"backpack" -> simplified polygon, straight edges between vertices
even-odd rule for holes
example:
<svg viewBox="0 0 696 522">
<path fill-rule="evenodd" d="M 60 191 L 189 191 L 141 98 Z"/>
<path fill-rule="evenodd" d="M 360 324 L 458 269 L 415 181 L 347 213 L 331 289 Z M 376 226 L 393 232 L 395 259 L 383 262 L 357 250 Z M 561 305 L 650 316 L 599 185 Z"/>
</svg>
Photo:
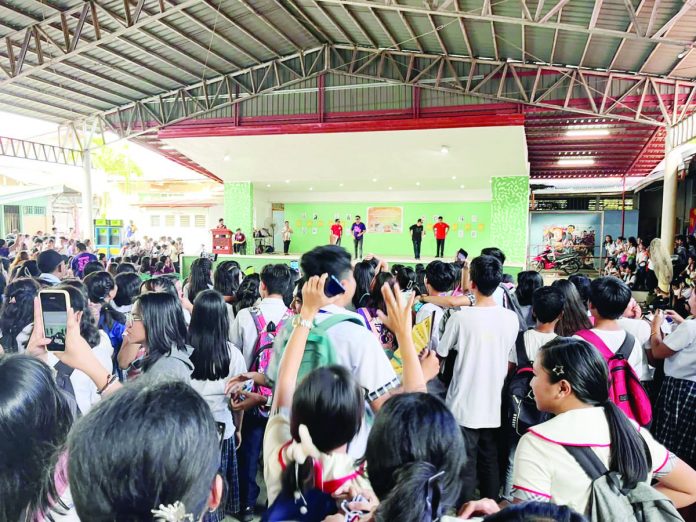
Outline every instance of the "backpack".
<svg viewBox="0 0 696 522">
<path fill-rule="evenodd" d="M 525 332 L 527 329 L 527 320 L 523 312 L 515 293 L 508 288 L 503 282 L 498 286 L 503 289 L 504 294 L 503 299 L 503 307 L 516 313 L 518 320 L 518 332 Z"/>
<path fill-rule="evenodd" d="M 292 310 L 287 309 L 277 325 L 271 321 L 267 323 L 259 307 L 251 307 L 250 314 L 254 322 L 258 335 L 253 354 L 249 371 L 266 374 L 273 352 L 273 346 L 276 335 L 281 329 L 283 325 L 293 314 Z M 254 385 L 252 391 L 268 398 L 272 396 L 272 389 L 264 386 Z M 268 417 L 271 408 L 265 406 L 259 406 L 256 412 L 262 416 Z"/>
<path fill-rule="evenodd" d="M 592 480 L 589 500 L 585 514 L 593 521 L 642 522 L 675 522 L 683 520 L 670 500 L 657 490 L 644 482 L 640 482 L 632 489 L 625 489 L 620 474 L 614 471 L 608 471 L 606 467 L 590 447 L 570 446 L 564 446 L 585 472 Z M 646 455 L 651 468 L 650 454 L 646 446 Z"/>
<path fill-rule="evenodd" d="M 448 386 L 452 381 L 456 359 L 458 352 L 451 349 L 443 362 L 442 362 L 438 376 L 438 378 L 444 385 Z M 446 328 L 446 325 L 453 313 L 460 310 L 460 307 L 444 308 L 442 318 L 440 322 L 439 331 L 440 340 L 443 336 Z"/>
<path fill-rule="evenodd" d="M 314 369 L 340 363 L 327 332 L 330 328 L 341 322 L 351 322 L 365 329 L 364 323 L 357 317 L 345 314 L 335 314 L 318 323 L 310 330 L 305 347 L 297 378 L 298 383 Z M 276 343 L 273 350 L 273 356 L 268 369 L 267 378 L 272 384 L 276 381 L 280 364 L 289 336 L 288 334 L 282 342 Z"/>
<path fill-rule="evenodd" d="M 71 376 L 75 369 L 60 361 L 54 365 L 55 375 L 55 381 L 59 389 L 63 394 L 67 401 L 70 411 L 76 419 L 82 415 L 77 404 L 73 385 L 71 380 Z"/>
<path fill-rule="evenodd" d="M 393 353 L 397 348 L 396 338 L 392 332 L 387 329 L 376 315 L 373 316 L 368 307 L 361 307 L 356 312 L 364 318 L 368 328 L 373 334 L 379 342 L 383 349 L 393 355 Z"/>
<path fill-rule="evenodd" d="M 649 426 L 652 420 L 652 407 L 647 393 L 628 361 L 636 339 L 626 331 L 626 337 L 616 354 L 611 351 L 597 334 L 589 330 L 581 330 L 577 335 L 597 348 L 607 362 L 609 370 L 609 382 L 610 386 L 609 395 L 610 400 L 620 408 L 629 418 L 634 420 L 641 426 Z"/>
<path fill-rule="evenodd" d="M 550 419 L 552 415 L 538 410 L 535 401 L 533 392 L 530 384 L 533 377 L 532 363 L 527 356 L 524 339 L 524 332 L 519 332 L 516 342 L 517 368 L 514 374 L 509 378 L 506 389 L 508 421 L 508 427 L 513 440 L 517 440 L 526 433 L 528 429 Z"/>
</svg>

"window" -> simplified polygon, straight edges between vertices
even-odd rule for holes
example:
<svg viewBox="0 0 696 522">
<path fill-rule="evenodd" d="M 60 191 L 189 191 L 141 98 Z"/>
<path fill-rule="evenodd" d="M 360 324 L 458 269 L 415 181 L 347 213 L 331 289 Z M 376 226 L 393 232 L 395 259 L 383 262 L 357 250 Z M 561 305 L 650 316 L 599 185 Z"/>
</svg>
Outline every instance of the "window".
<svg viewBox="0 0 696 522">
<path fill-rule="evenodd" d="M 175 225 L 175 216 L 173 215 L 166 215 L 165 218 L 165 227 L 174 227 Z"/>
<path fill-rule="evenodd" d="M 160 216 L 158 215 L 151 215 L 150 218 L 150 226 L 153 227 L 159 227 L 160 225 Z"/>
<path fill-rule="evenodd" d="M 23 209 L 23 213 L 26 215 L 45 215 L 46 211 L 45 207 L 35 206 L 24 206 Z"/>
<path fill-rule="evenodd" d="M 190 227 L 190 216 L 188 215 L 181 215 L 179 218 L 179 222 L 181 227 Z"/>
<path fill-rule="evenodd" d="M 195 215 L 194 218 L 194 227 L 199 228 L 206 228 L 206 216 L 204 215 Z"/>
</svg>

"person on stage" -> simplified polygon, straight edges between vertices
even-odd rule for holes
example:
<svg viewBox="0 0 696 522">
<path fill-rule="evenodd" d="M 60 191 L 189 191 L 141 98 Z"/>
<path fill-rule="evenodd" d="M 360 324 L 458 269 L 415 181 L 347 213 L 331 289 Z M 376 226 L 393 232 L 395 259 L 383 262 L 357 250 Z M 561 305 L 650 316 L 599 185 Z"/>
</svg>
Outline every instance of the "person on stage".
<svg viewBox="0 0 696 522">
<path fill-rule="evenodd" d="M 235 253 L 242 255 L 246 255 L 247 250 L 246 249 L 246 235 L 242 232 L 241 228 L 238 228 L 234 236 L 233 241 L 233 248 Z"/>
<path fill-rule="evenodd" d="M 416 224 L 410 226 L 409 230 L 410 230 L 412 242 L 413 244 L 414 256 L 416 260 L 420 259 L 421 244 L 424 233 L 425 235 L 422 219 L 418 219 Z"/>
<path fill-rule="evenodd" d="M 341 240 L 343 232 L 343 228 L 340 219 L 336 218 L 334 223 L 331 227 L 330 244 L 340 246 L 341 244 Z"/>
<path fill-rule="evenodd" d="M 438 222 L 434 224 L 433 228 L 436 240 L 436 257 L 442 258 L 444 255 L 444 251 L 445 239 L 450 229 L 449 225 L 443 221 L 443 217 L 439 216 L 437 221 Z"/>
<path fill-rule="evenodd" d="M 361 217 L 358 215 L 356 215 L 355 220 L 351 227 L 354 239 L 355 256 L 356 260 L 362 258 L 363 254 L 363 241 L 366 230 L 365 224 L 361 222 Z"/>
<path fill-rule="evenodd" d="M 293 232 L 289 224 L 289 221 L 285 221 L 284 226 L 282 230 L 282 234 L 283 244 L 284 255 L 289 255 L 289 248 L 291 240 L 291 236 Z"/>
</svg>

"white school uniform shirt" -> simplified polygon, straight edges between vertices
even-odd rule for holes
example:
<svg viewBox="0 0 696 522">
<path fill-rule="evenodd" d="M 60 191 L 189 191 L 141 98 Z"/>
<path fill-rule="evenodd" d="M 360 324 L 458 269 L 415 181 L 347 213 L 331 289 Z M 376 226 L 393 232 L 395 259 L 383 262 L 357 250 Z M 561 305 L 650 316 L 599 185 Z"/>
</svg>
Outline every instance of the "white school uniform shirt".
<svg viewBox="0 0 696 522">
<path fill-rule="evenodd" d="M 452 412 L 459 425 L 470 429 L 495 428 L 501 426 L 501 393 L 508 368 L 508 358 L 510 350 L 514 347 L 518 332 L 519 322 L 516 313 L 499 306 L 489 307 L 475 307 L 464 307 L 451 315 L 436 352 L 442 357 L 446 357 L 451 349 L 457 351 L 452 381 L 447 392 L 446 403 Z"/>
<path fill-rule="evenodd" d="M 337 324 L 330 328 L 327 333 L 341 366 L 350 370 L 357 382 L 365 391 L 367 403 L 372 402 L 400 386 L 399 380 L 385 352 L 380 343 L 367 327 L 346 321 Z M 351 457 L 357 459 L 363 457 L 365 450 L 369 431 L 365 417 L 363 419 L 361 429 L 349 444 L 348 453 Z M 336 305 L 330 305 L 323 308 L 314 320 L 318 324 L 334 315 L 348 315 L 357 319 L 364 325 L 364 319 L 358 314 Z M 292 328 L 287 328 L 275 341 L 283 344 L 289 336 Z"/>
<path fill-rule="evenodd" d="M 246 372 L 247 368 L 243 357 L 239 350 L 230 343 L 228 343 L 228 347 L 230 355 L 230 360 L 229 371 L 227 377 L 215 381 L 191 379 L 191 386 L 205 399 L 213 414 L 215 421 L 225 424 L 225 428 L 224 439 L 226 440 L 234 435 L 235 429 L 231 409 L 230 411 L 228 398 L 225 394 L 225 388 L 229 380 L 242 373 Z"/>
<path fill-rule="evenodd" d="M 678 325 L 671 334 L 666 337 L 663 342 L 669 348 L 677 353 L 665 359 L 664 368 L 665 375 L 677 379 L 681 379 L 696 382 L 696 320 L 690 319 Z"/>
<path fill-rule="evenodd" d="M 614 354 L 619 350 L 626 337 L 626 330 L 622 329 L 618 330 L 601 330 L 594 328 L 591 331 L 597 335 Z M 648 364 L 643 362 L 647 359 L 643 349 L 638 339 L 635 335 L 634 347 L 629 356 L 628 361 L 630 365 L 638 377 L 642 379 L 642 377 L 647 371 L 644 367 Z M 573 337 L 577 339 L 583 339 L 577 335 Z"/>
<path fill-rule="evenodd" d="M 650 344 L 650 338 L 651 328 L 650 324 L 647 320 L 623 317 L 618 320 L 619 325 L 627 332 L 634 336 L 638 342 L 641 348 L 641 372 L 637 374 L 641 381 L 649 381 L 653 379 L 654 368 L 649 365 L 646 351 L 651 349 Z"/>
<path fill-rule="evenodd" d="M 241 350 L 248 370 L 253 362 L 254 351 L 259 335 L 251 314 L 251 307 L 240 310 L 233 323 L 230 334 L 230 339 L 233 344 Z M 267 324 L 273 322 L 277 327 L 288 308 L 281 298 L 270 298 L 268 297 L 263 299 L 255 306 L 259 308 Z"/>
<path fill-rule="evenodd" d="M 611 439 L 603 407 L 592 407 L 572 410 L 561 414 L 546 422 L 531 428 L 520 440 L 515 455 L 513 482 L 513 497 L 522 500 L 548 501 L 558 505 L 566 505 L 583 514 L 586 510 L 590 494 L 591 480 L 563 445 L 591 447 L 607 468 L 609 467 Z M 639 427 L 633 423 L 649 448 L 652 465 L 652 472 L 646 481 L 649 485 L 652 476 L 659 477 L 668 474 L 674 467 L 677 459 L 655 440 L 648 431 Z"/>
<path fill-rule="evenodd" d="M 537 353 L 540 348 L 557 337 L 556 332 L 544 333 L 533 329 L 525 332 L 524 335 L 524 342 L 526 354 L 530 362 L 534 361 Z M 511 349 L 508 361 L 516 365 L 518 364 L 516 346 Z"/>
<path fill-rule="evenodd" d="M 439 344 L 439 338 L 440 324 L 444 314 L 443 309 L 439 306 L 429 303 L 425 303 L 418 311 L 416 314 L 415 325 L 425 320 L 434 313 L 434 318 L 432 326 L 431 335 L 430 349 L 436 350 Z"/>
<path fill-rule="evenodd" d="M 82 371 L 75 369 L 72 373 L 70 377 L 74 392 L 77 405 L 82 415 L 86 415 L 93 405 L 97 403 L 101 397 L 97 392 L 97 387 L 91 379 Z M 113 349 L 108 335 L 102 330 L 99 331 L 100 339 L 100 343 L 91 350 L 101 365 L 109 374 L 113 374 L 113 360 L 112 362 Z M 47 363 L 50 367 L 54 367 L 59 361 L 55 354 L 48 352 Z"/>
</svg>

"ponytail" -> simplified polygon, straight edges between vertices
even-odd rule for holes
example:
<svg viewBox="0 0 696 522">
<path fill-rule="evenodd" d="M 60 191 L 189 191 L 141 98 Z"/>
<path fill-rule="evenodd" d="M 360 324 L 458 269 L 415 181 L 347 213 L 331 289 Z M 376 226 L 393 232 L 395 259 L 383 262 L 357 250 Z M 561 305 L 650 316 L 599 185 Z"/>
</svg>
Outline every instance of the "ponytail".
<svg viewBox="0 0 696 522">
<path fill-rule="evenodd" d="M 394 472 L 394 486 L 380 503 L 375 515 L 375 522 L 385 522 L 397 520 L 404 522 L 411 521 L 416 522 L 429 522 L 439 519 L 444 507 L 441 503 L 441 481 L 436 478 L 438 471 L 434 465 L 428 462 L 416 461 L 404 465 Z M 431 480 L 432 486 L 427 485 Z"/>
<path fill-rule="evenodd" d="M 610 461 L 609 470 L 619 472 L 623 479 L 625 488 L 632 489 L 639 483 L 646 480 L 652 464 L 649 451 L 642 437 L 623 412 L 612 401 L 608 401 L 603 405 L 609 429 L 611 445 Z"/>
</svg>

